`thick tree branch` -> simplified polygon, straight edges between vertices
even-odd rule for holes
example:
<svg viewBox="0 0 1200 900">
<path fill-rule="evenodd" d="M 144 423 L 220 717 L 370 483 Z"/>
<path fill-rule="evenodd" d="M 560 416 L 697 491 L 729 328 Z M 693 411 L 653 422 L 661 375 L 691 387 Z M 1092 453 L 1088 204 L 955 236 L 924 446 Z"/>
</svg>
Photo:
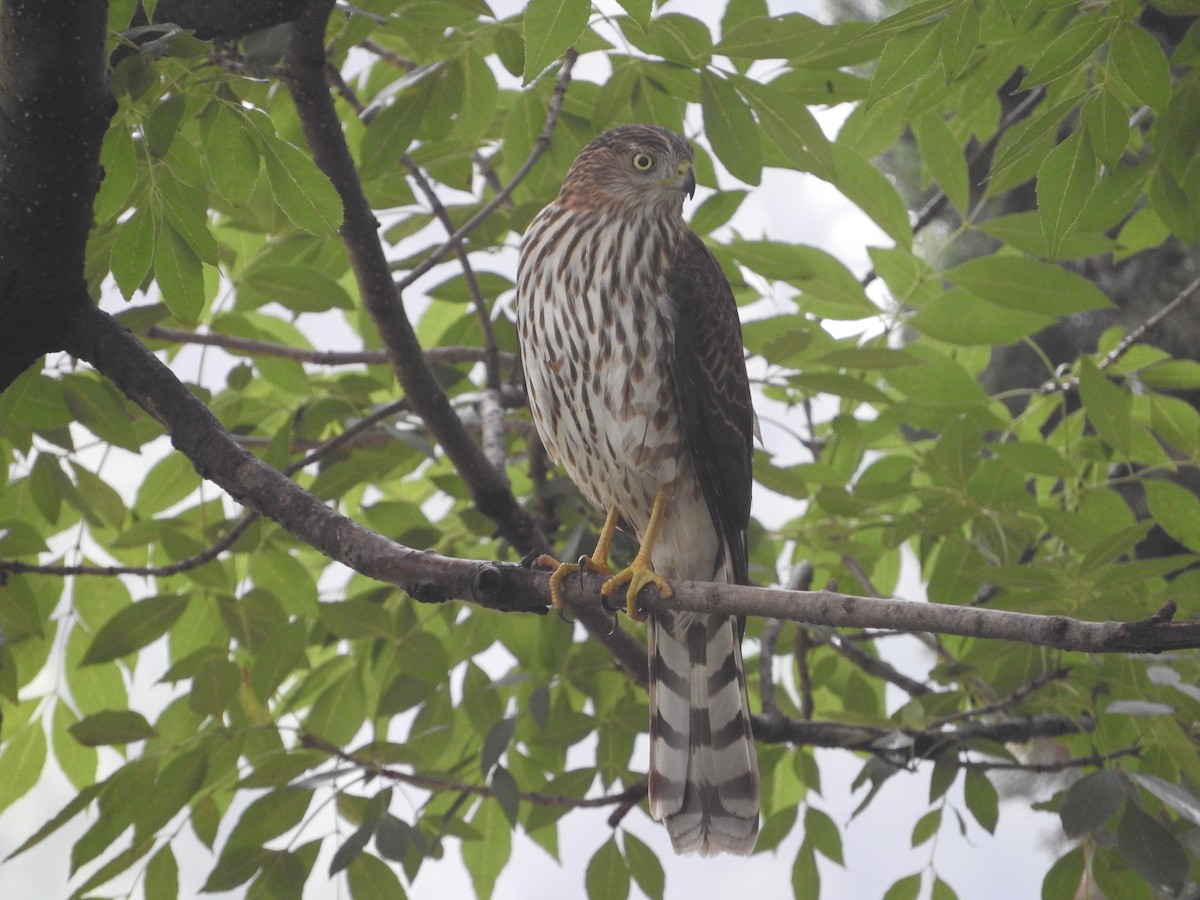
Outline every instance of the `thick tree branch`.
<svg viewBox="0 0 1200 900">
<path fill-rule="evenodd" d="M 193 32 L 202 40 L 222 39 L 229 40 L 239 39 L 255 31 L 292 21 L 299 17 L 307 5 L 309 0 L 158 0 L 154 12 L 154 23 L 173 23 Z"/>
<path fill-rule="evenodd" d="M 341 232 L 366 307 L 387 348 L 404 392 L 472 492 L 477 509 L 497 523 L 500 533 L 523 552 L 550 544 L 527 511 L 517 503 L 504 477 L 488 460 L 455 413 L 428 364 L 403 307 L 377 232 L 378 224 L 364 194 L 325 78 L 324 32 L 332 2 L 313 2 L 297 23 L 296 34 L 288 54 L 289 85 L 314 160 L 331 181 L 343 200 L 344 220 Z"/>
<path fill-rule="evenodd" d="M 93 216 L 92 202 L 101 179 L 100 144 L 115 105 L 107 86 L 104 51 L 107 4 L 88 0 L 64 0 L 52 4 L 36 0 L 7 0 L 0 7 L 0 177 L 0 391 L 39 356 L 62 347 L 59 337 L 63 324 L 91 304 L 84 279 L 85 248 Z"/>
</svg>

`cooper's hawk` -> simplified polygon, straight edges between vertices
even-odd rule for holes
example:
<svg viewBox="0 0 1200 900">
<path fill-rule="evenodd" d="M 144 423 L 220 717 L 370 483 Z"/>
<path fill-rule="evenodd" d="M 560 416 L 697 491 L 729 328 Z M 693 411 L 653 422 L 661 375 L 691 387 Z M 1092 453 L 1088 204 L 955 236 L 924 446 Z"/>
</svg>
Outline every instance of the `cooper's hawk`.
<svg viewBox="0 0 1200 900">
<path fill-rule="evenodd" d="M 591 504 L 608 515 L 595 553 L 581 564 L 605 573 L 613 528 L 619 524 L 642 543 L 633 564 L 603 585 L 606 595 L 627 582 L 627 609 L 637 616 L 636 594 L 647 582 L 670 594 L 668 579 L 746 583 L 754 419 L 735 300 L 717 261 L 682 219 L 683 196 L 694 192 L 693 151 L 684 139 L 662 127 L 635 125 L 612 129 L 591 141 L 573 162 L 556 199 L 533 220 L 522 241 L 518 281 L 518 330 L 533 419 L 550 457 L 561 463 Z M 751 853 L 758 830 L 759 778 L 749 719 L 738 623 L 728 616 L 659 611 L 649 618 L 650 767 L 648 785 L 651 813 L 665 822 L 676 852 Z M 578 567 L 565 563 L 551 576 L 555 597 L 562 577 Z"/>
</svg>

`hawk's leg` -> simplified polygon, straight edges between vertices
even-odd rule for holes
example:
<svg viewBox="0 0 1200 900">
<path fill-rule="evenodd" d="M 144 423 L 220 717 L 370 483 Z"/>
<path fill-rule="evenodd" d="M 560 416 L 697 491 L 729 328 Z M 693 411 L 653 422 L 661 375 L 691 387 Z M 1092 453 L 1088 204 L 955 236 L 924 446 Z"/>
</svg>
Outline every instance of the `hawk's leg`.
<svg viewBox="0 0 1200 900">
<path fill-rule="evenodd" d="M 647 617 L 637 609 L 637 595 L 646 584 L 654 584 L 663 596 L 670 596 L 673 592 L 668 581 L 652 569 L 651 556 L 660 530 L 669 495 L 667 489 L 662 489 L 656 495 L 653 501 L 650 518 L 639 551 L 630 566 L 610 578 L 601 588 L 601 593 L 606 597 L 611 595 L 621 584 L 628 583 L 626 594 L 626 612 L 632 618 L 642 621 Z"/>
<path fill-rule="evenodd" d="M 552 606 L 563 617 L 565 609 L 562 599 L 562 582 L 568 575 L 578 572 L 593 572 L 599 574 L 608 574 L 610 570 L 608 562 L 613 536 L 619 516 L 618 508 L 614 505 L 608 512 L 595 549 L 591 556 L 582 555 L 577 563 L 561 563 L 549 556 L 542 556 L 537 562 L 541 565 L 555 568 L 549 579 Z"/>
</svg>

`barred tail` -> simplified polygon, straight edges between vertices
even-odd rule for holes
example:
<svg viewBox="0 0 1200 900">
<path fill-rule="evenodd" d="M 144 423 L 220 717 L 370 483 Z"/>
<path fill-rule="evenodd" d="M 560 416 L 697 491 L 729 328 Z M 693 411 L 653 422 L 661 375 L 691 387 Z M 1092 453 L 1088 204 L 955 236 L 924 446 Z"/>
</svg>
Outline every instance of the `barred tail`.
<svg viewBox="0 0 1200 900">
<path fill-rule="evenodd" d="M 648 786 L 651 814 L 665 824 L 676 852 L 709 856 L 724 852 L 747 856 L 753 849 L 759 828 L 759 774 L 751 730 L 740 643 L 735 623 L 729 616 L 662 612 L 652 615 L 649 624 L 650 708 L 650 769 Z"/>
</svg>

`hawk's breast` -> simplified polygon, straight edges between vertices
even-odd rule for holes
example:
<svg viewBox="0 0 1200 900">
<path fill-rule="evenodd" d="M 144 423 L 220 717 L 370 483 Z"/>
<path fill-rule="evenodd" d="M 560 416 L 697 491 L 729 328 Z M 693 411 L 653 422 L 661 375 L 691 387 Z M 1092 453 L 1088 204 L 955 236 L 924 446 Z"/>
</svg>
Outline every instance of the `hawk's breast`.
<svg viewBox="0 0 1200 900">
<path fill-rule="evenodd" d="M 530 405 L 538 432 L 552 457 L 561 463 L 589 500 L 602 511 L 616 504 L 638 531 L 647 519 L 654 493 L 678 480 L 684 451 L 676 399 L 669 366 L 673 336 L 671 312 L 663 276 L 668 266 L 670 230 L 648 224 L 633 227 L 600 215 L 551 205 L 537 216 L 523 239 L 518 282 L 518 326 Z"/>
</svg>

